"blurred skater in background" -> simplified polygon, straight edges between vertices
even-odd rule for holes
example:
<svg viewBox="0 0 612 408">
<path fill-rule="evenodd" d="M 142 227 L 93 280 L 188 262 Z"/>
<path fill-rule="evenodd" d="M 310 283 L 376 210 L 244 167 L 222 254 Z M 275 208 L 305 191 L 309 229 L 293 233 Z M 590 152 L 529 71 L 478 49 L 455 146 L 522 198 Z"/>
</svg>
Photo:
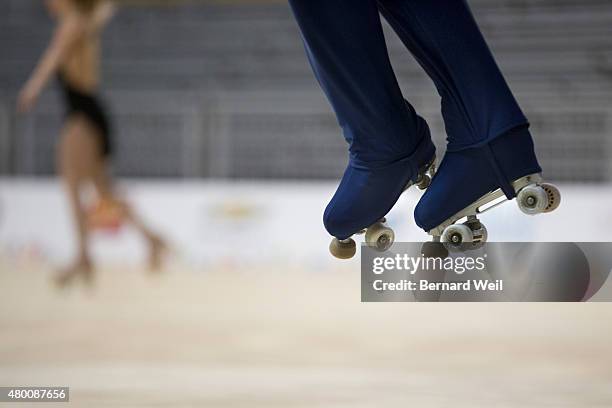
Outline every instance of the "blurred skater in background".
<svg viewBox="0 0 612 408">
<path fill-rule="evenodd" d="M 99 80 L 100 52 L 100 38 L 102 30 L 114 14 L 114 4 L 103 0 L 46 0 L 47 9 L 57 21 L 57 26 L 49 45 L 31 76 L 18 96 L 17 108 L 21 113 L 30 110 L 47 83 L 56 75 L 63 92 L 67 112 L 61 133 L 58 149 L 58 170 L 65 183 L 78 236 L 78 251 L 75 261 L 56 276 L 57 284 L 64 285 L 79 277 L 89 280 L 93 275 L 93 268 L 88 246 L 89 234 L 94 227 L 117 225 L 124 221 L 131 223 L 142 234 L 148 246 L 150 267 L 155 270 L 160 266 L 161 256 L 165 246 L 161 238 L 146 226 L 135 214 L 126 203 L 119 199 L 113 190 L 108 170 L 109 160 L 113 152 L 112 136 L 107 116 L 97 96 Z M 99 202 L 88 215 L 81 195 L 82 190 L 89 183 L 93 184 Z"/>
</svg>

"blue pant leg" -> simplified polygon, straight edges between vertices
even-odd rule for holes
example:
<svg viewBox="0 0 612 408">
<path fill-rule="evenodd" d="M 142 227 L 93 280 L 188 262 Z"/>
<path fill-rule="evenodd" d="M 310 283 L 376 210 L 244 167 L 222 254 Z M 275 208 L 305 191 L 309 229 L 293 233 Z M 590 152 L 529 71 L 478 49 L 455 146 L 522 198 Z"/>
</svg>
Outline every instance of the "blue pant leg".
<svg viewBox="0 0 612 408">
<path fill-rule="evenodd" d="M 403 98 L 389 60 L 376 2 L 372 0 L 289 0 L 301 31 L 308 57 L 317 78 L 335 112 L 350 150 L 349 163 L 337 191 L 325 210 L 324 223 L 330 234 L 342 239 L 370 225 L 387 214 L 395 203 L 407 182 L 416 177 L 418 168 L 431 159 L 434 153 L 427 124 Z"/>
<path fill-rule="evenodd" d="M 441 97 L 443 113 L 450 151 L 459 150 L 494 138 L 515 127 L 526 124 L 527 121 L 503 76 L 465 0 L 378 0 L 381 12 L 410 51 L 432 79 Z"/>
<path fill-rule="evenodd" d="M 431 185 L 416 207 L 415 216 L 418 225 L 428 231 L 488 192 L 501 187 L 509 198 L 515 196 L 509 182 L 527 174 L 540 172 L 526 118 L 519 106 L 501 72 L 465 0 L 379 0 L 378 5 L 382 13 L 434 82 L 442 101 L 442 114 L 444 119 L 448 142 L 447 152 Z"/>
</svg>

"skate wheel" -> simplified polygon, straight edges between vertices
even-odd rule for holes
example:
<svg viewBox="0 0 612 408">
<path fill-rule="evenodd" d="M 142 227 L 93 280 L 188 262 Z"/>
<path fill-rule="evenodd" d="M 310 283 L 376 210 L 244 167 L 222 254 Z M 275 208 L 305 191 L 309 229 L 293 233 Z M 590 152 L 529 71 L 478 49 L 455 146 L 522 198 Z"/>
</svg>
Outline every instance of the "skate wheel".
<svg viewBox="0 0 612 408">
<path fill-rule="evenodd" d="M 355 255 L 356 251 L 356 245 L 355 241 L 351 238 L 344 240 L 340 240 L 336 238 L 333 238 L 329 246 L 329 250 L 331 254 L 335 257 L 339 259 L 350 259 Z"/>
<path fill-rule="evenodd" d="M 480 243 L 486 243 L 488 238 L 488 233 L 487 229 L 484 224 L 480 224 L 481 226 L 480 230 L 474 231 L 474 235 L 476 239 L 477 238 Z M 480 237 L 477 236 L 479 235 Z"/>
<path fill-rule="evenodd" d="M 557 187 L 551 184 L 546 183 L 542 183 L 541 186 L 548 196 L 548 200 L 547 207 L 542 211 L 546 213 L 551 212 L 555 210 L 559 207 L 561 200 L 561 196 L 560 192 Z"/>
<path fill-rule="evenodd" d="M 430 165 L 429 172 L 430 178 L 434 179 L 433 178 L 435 175 L 437 171 L 437 166 L 436 168 L 435 159 L 434 161 L 431 166 Z"/>
<path fill-rule="evenodd" d="M 367 229 L 365 236 L 365 240 L 368 246 L 376 249 L 381 252 L 385 251 L 391 247 L 394 241 L 395 237 L 394 233 L 392 229 L 379 222 L 374 224 Z"/>
<path fill-rule="evenodd" d="M 429 175 L 423 175 L 417 185 L 417 186 L 420 190 L 424 190 L 428 188 L 429 187 L 431 183 L 431 179 Z"/>
<path fill-rule="evenodd" d="M 441 241 L 449 245 L 453 248 L 460 248 L 464 244 L 473 242 L 474 237 L 471 228 L 464 224 L 456 224 L 446 227 L 441 237 Z"/>
<path fill-rule="evenodd" d="M 481 243 L 485 243 L 488 238 L 488 232 L 485 225 L 477 219 L 472 221 L 468 221 L 464 223 L 472 232 L 473 242 Z"/>
<path fill-rule="evenodd" d="M 474 229 L 472 230 L 473 236 L 473 241 L 471 245 L 471 249 L 475 250 L 479 249 L 483 247 L 487 241 L 488 237 L 488 232 L 484 224 L 480 223 L 478 229 Z"/>
<path fill-rule="evenodd" d="M 522 212 L 529 215 L 533 215 L 544 212 L 548 205 L 549 201 L 547 193 L 541 186 L 535 185 L 529 185 L 520 190 L 517 196 L 517 204 Z"/>
</svg>

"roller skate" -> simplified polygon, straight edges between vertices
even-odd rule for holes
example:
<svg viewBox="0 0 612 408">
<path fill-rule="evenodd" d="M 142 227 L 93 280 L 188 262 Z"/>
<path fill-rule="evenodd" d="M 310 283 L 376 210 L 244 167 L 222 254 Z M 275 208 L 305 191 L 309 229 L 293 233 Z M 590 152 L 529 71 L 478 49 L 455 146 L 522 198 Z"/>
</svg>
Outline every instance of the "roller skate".
<svg viewBox="0 0 612 408">
<path fill-rule="evenodd" d="M 488 235 L 486 227 L 478 218 L 479 215 L 496 207 L 509 200 L 500 188 L 483 196 L 433 229 L 427 232 L 434 238 L 434 242 L 443 242 L 447 248 L 463 250 L 480 248 L 487 241 Z M 543 183 L 541 174 L 530 174 L 514 181 L 512 186 L 516 195 L 517 205 L 522 212 L 529 215 L 552 212 L 560 205 L 561 195 L 557 187 L 551 184 Z M 464 219 L 464 223 L 456 223 Z"/>
<path fill-rule="evenodd" d="M 384 251 L 390 248 L 394 241 L 395 237 L 394 231 L 386 224 L 385 216 L 395 204 L 402 193 L 413 185 L 424 191 L 430 184 L 436 170 L 435 155 L 435 149 L 429 138 L 422 144 L 415 153 L 409 157 L 377 171 L 349 167 L 334 197 L 325 211 L 324 222 L 327 229 L 334 237 L 329 246 L 330 253 L 335 257 L 341 259 L 350 259 L 356 254 L 356 243 L 352 236 L 356 235 L 364 235 L 364 239 L 368 246 L 380 251 Z M 345 185 L 357 179 L 363 183 L 355 183 L 359 188 Z M 415 169 L 411 163 L 415 162 L 425 163 Z M 363 174 L 359 180 L 359 176 L 355 176 L 355 172 Z M 341 201 L 337 197 L 347 194 Z M 366 221 L 359 224 L 354 220 L 361 220 Z M 424 156 L 426 160 L 415 160 Z M 398 179 L 398 174 L 403 176 Z"/>
<path fill-rule="evenodd" d="M 433 237 L 433 243 L 442 243 L 445 248 L 452 251 L 478 249 L 487 241 L 488 235 L 486 227 L 478 218 L 480 214 L 491 210 L 504 202 L 516 198 L 519 209 L 524 213 L 530 215 L 552 212 L 560 205 L 561 195 L 557 187 L 543 182 L 529 133 L 525 130 L 503 136 L 477 148 L 447 153 L 432 184 L 415 209 L 415 218 L 418 224 Z M 430 245 L 423 246 L 429 250 L 435 248 L 440 249 L 440 245 Z"/>
</svg>

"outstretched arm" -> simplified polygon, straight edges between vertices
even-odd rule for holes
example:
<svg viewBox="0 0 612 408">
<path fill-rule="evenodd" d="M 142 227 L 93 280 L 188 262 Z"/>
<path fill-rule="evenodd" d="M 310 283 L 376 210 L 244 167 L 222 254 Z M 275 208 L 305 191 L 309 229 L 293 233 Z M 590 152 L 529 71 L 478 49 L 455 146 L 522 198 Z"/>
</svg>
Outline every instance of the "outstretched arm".
<svg viewBox="0 0 612 408">
<path fill-rule="evenodd" d="M 95 8 L 92 20 L 93 29 L 98 30 L 102 29 L 114 15 L 116 11 L 116 7 L 114 3 L 110 1 L 105 1 Z"/>
<path fill-rule="evenodd" d="M 63 18 L 55 32 L 51 41 L 32 74 L 20 92 L 18 99 L 17 107 L 20 112 L 24 112 L 29 110 L 33 106 L 42 90 L 56 71 L 75 43 L 85 30 L 85 23 L 82 17 L 75 13 L 75 14 Z"/>
</svg>

